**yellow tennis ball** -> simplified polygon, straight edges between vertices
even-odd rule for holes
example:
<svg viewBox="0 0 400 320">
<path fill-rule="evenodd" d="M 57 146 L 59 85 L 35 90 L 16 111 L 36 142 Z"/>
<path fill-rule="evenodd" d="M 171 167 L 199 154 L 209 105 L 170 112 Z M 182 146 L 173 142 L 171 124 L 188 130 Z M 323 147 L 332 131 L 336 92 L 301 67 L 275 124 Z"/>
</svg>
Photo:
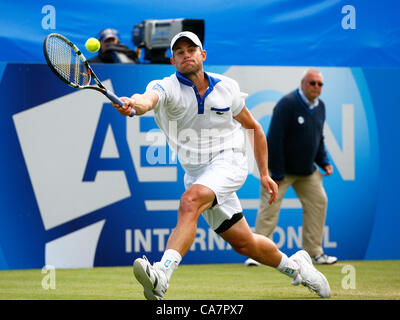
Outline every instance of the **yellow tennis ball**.
<svg viewBox="0 0 400 320">
<path fill-rule="evenodd" d="M 101 45 L 99 40 L 95 38 L 91 37 L 93 38 L 90 38 L 86 41 L 85 46 L 88 51 L 93 52 L 93 53 L 98 51 L 99 50 Z"/>
</svg>

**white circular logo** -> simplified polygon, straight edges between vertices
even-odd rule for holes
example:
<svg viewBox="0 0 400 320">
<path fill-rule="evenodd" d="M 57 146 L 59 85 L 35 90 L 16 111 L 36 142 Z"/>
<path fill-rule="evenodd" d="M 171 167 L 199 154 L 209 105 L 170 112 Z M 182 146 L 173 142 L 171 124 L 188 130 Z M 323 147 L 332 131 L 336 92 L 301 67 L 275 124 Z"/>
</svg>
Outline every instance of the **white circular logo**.
<svg viewBox="0 0 400 320">
<path fill-rule="evenodd" d="M 301 116 L 298 117 L 298 122 L 299 124 L 303 124 L 305 120 L 303 120 L 305 119 Z"/>
</svg>

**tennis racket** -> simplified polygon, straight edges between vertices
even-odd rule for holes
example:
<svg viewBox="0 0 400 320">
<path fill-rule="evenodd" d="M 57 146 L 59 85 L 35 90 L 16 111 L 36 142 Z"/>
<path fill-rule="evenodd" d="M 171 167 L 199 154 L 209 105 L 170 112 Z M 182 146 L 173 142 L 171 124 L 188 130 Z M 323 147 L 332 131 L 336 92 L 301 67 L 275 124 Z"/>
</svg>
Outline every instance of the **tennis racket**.
<svg viewBox="0 0 400 320">
<path fill-rule="evenodd" d="M 92 69 L 84 56 L 77 46 L 60 34 L 52 33 L 45 38 L 43 46 L 44 55 L 48 65 L 55 75 L 68 85 L 77 89 L 92 89 L 102 93 L 111 101 L 115 104 L 122 106 L 123 102 L 112 92 L 105 88 Z M 136 111 L 134 109 L 129 117 L 135 116 Z M 96 84 L 94 85 L 90 85 L 92 78 Z"/>
</svg>

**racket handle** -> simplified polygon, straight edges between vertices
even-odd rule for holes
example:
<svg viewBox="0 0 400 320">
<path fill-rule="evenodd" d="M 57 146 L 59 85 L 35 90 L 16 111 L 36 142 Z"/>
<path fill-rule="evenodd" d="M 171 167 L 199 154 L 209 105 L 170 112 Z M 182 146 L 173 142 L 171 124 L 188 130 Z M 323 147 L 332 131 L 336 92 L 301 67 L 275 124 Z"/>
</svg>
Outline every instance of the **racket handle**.
<svg viewBox="0 0 400 320">
<path fill-rule="evenodd" d="M 123 105 L 123 101 L 118 98 L 113 92 L 107 90 L 106 95 L 112 102 L 121 106 Z M 136 114 L 136 110 L 134 109 L 132 109 L 132 113 L 128 116 L 131 117 L 132 117 Z"/>
</svg>

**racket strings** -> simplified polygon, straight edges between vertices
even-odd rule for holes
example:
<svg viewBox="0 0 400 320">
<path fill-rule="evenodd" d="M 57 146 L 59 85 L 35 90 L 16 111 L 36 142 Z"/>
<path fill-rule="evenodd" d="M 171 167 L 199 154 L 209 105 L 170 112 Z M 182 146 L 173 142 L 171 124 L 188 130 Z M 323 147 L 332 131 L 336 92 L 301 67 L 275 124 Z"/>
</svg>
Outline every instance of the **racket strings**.
<svg viewBox="0 0 400 320">
<path fill-rule="evenodd" d="M 50 37 L 47 42 L 46 47 L 49 59 L 52 65 L 57 72 L 66 80 L 76 85 L 81 86 L 87 85 L 90 81 L 90 76 L 87 71 L 85 66 L 78 55 L 68 43 L 61 39 L 56 37 Z"/>
</svg>

